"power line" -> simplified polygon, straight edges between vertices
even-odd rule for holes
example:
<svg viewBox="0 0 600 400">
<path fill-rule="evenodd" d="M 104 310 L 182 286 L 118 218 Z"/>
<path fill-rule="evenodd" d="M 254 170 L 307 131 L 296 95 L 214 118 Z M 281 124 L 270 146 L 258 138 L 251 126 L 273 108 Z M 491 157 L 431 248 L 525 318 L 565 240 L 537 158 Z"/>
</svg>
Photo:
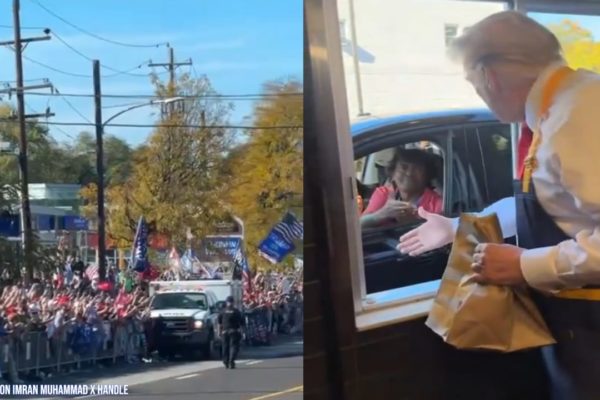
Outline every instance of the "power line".
<svg viewBox="0 0 600 400">
<path fill-rule="evenodd" d="M 291 129 L 302 129 L 303 125 L 292 125 L 270 126 L 244 126 L 228 125 L 214 126 L 192 125 L 177 125 L 155 124 L 108 124 L 104 126 L 113 127 L 140 128 L 179 128 L 202 129 L 230 129 L 253 130 L 268 130 Z M 96 126 L 92 123 L 82 122 L 47 122 L 48 125 L 65 126 Z M 0 120 L 2 122 L 16 122 L 12 119 L 6 120 Z"/>
<path fill-rule="evenodd" d="M 63 71 L 33 59 L 27 56 L 23 55 L 23 58 L 30 62 L 51 70 L 55 72 L 70 76 L 77 77 L 87 78 L 91 78 L 91 75 L 80 74 L 71 72 Z"/>
<path fill-rule="evenodd" d="M 90 123 L 92 123 L 92 121 L 90 120 L 77 109 L 66 97 L 62 96 L 60 96 L 63 101 L 75 112 L 86 121 Z M 54 87 L 54 91 L 60 95 L 60 92 L 55 88 Z"/>
<path fill-rule="evenodd" d="M 22 57 L 28 61 L 48 69 L 61 74 L 69 76 L 84 78 L 92 78 L 91 75 L 77 73 L 61 70 L 24 55 Z M 121 75 L 127 73 L 126 71 L 122 71 L 117 73 L 105 75 L 101 76 L 104 78 L 109 78 Z M 139 68 L 142 66 L 137 66 L 130 70 L 131 71 Z M 88 95 L 92 97 L 94 95 Z M 145 76 L 149 76 L 149 74 Z"/>
<path fill-rule="evenodd" d="M 213 98 L 232 99 L 234 100 L 239 99 L 258 100 L 266 98 L 270 98 L 303 96 L 304 93 L 288 92 L 273 94 L 269 93 L 259 94 L 218 94 L 200 95 L 196 96 L 192 95 L 181 95 L 175 96 L 185 99 L 198 99 Z M 102 97 L 107 98 L 118 98 L 131 99 L 135 98 L 148 99 L 160 99 L 162 96 L 148 94 L 140 95 L 135 94 L 133 95 L 109 94 L 102 94 Z M 93 98 L 94 94 L 74 93 L 66 93 L 61 96 L 72 97 L 82 97 Z M 28 95 L 48 96 L 52 96 L 53 94 L 38 92 L 29 92 Z"/>
<path fill-rule="evenodd" d="M 57 126 L 54 128 L 68 137 L 73 140 L 76 140 L 73 136 L 68 133 L 61 128 Z M 27 104 L 25 104 L 26 108 L 28 108 L 31 112 L 35 114 L 39 114 L 40 113 Z M 43 123 L 41 124 L 48 125 L 48 120 L 46 117 L 45 122 L 41 122 Z"/>
<path fill-rule="evenodd" d="M 148 77 L 150 74 L 139 74 L 131 73 L 133 70 L 142 68 L 144 65 L 143 63 L 127 71 L 123 71 L 118 69 L 113 68 L 104 64 L 101 64 L 102 67 L 108 70 L 115 72 L 119 74 L 124 74 L 132 76 Z M 61 37 L 55 31 L 51 31 L 52 35 L 58 39 L 61 43 L 74 52 L 85 59 L 89 61 L 93 61 L 93 59 L 86 55 L 70 44 Z"/>
<path fill-rule="evenodd" d="M 25 27 L 21 26 L 20 28 L 23 30 L 43 30 L 47 28 L 45 27 Z M 14 29 L 14 26 L 10 25 L 0 25 L 0 28 L 3 28 Z"/>
<path fill-rule="evenodd" d="M 24 79 L 23 82 L 30 82 L 43 81 L 47 81 L 47 78 L 37 78 L 35 79 Z M 2 80 L 1 79 L 0 84 L 11 84 L 16 82 L 13 80 Z"/>
<path fill-rule="evenodd" d="M 168 45 L 168 43 L 166 42 L 154 44 L 136 44 L 126 43 L 109 39 L 103 37 L 88 31 L 69 21 L 54 12 L 46 7 L 36 0 L 29 0 L 44 10 L 51 15 L 60 20 L 64 23 L 87 35 L 95 38 L 99 40 L 107 42 L 112 44 L 126 47 L 145 48 L 158 47 Z"/>
</svg>

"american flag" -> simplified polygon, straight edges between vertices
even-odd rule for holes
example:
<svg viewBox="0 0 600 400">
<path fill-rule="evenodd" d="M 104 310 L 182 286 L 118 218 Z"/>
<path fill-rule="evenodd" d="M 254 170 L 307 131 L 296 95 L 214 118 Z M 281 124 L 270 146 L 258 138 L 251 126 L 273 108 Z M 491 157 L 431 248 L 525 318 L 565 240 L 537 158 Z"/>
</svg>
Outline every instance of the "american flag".
<svg viewBox="0 0 600 400">
<path fill-rule="evenodd" d="M 148 234 L 148 226 L 143 216 L 139 220 L 137 229 L 136 234 L 134 240 L 134 247 L 132 253 L 133 254 L 131 266 L 135 271 L 140 272 L 144 272 L 148 264 L 147 256 Z"/>
<path fill-rule="evenodd" d="M 242 246 L 242 242 L 240 241 L 234 255 L 233 259 L 235 264 L 242 269 L 242 279 L 245 293 L 252 293 L 253 291 L 252 278 L 248 263 L 246 258 L 243 252 Z"/>
<path fill-rule="evenodd" d="M 195 257 L 191 248 L 188 248 L 185 252 L 181 259 L 181 265 L 183 269 L 187 272 L 191 272 L 193 269 L 193 262 Z"/>
<path fill-rule="evenodd" d="M 288 212 L 284 217 L 281 222 L 274 226 L 273 230 L 274 230 L 281 234 L 285 240 L 291 243 L 295 240 L 302 239 L 303 237 L 303 224 L 297 220 L 295 216 Z"/>
<path fill-rule="evenodd" d="M 91 280 L 92 280 L 96 277 L 99 276 L 98 271 L 98 266 L 96 265 L 90 265 L 85 271 L 86 276 Z"/>
</svg>

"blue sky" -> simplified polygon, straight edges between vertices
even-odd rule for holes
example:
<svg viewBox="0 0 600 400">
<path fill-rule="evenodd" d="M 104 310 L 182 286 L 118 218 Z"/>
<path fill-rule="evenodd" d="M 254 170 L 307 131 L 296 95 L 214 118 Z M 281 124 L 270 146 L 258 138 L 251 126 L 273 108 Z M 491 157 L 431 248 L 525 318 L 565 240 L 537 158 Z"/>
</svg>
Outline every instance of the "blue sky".
<svg viewBox="0 0 600 400">
<path fill-rule="evenodd" d="M 528 13 L 528 16 L 545 25 L 548 24 L 559 23 L 564 20 L 568 19 L 578 23 L 582 27 L 591 32 L 595 40 L 600 40 L 600 16 L 590 16 L 578 15 L 558 14 L 535 13 Z"/>
<path fill-rule="evenodd" d="M 260 94 L 264 81 L 292 77 L 302 79 L 303 42 L 302 27 L 302 0 L 72 0 L 21 0 L 21 27 L 49 27 L 70 45 L 91 58 L 100 59 L 102 64 L 121 71 L 127 71 L 151 59 L 155 62 L 167 62 L 168 51 L 165 46 L 154 48 L 134 48 L 118 46 L 86 35 L 49 14 L 37 5 L 36 1 L 70 22 L 98 35 L 115 41 L 143 44 L 169 42 L 174 49 L 177 62 L 192 58 L 196 74 L 206 74 L 217 91 L 223 94 Z M 49 41 L 30 43 L 24 53 L 28 57 L 61 70 L 91 76 L 87 78 L 67 76 L 24 60 L 24 76 L 26 80 L 48 78 L 61 93 L 93 93 L 92 63 L 69 49 L 56 38 Z M 42 112 L 49 106 L 56 115 L 49 121 L 64 122 L 79 122 L 94 119 L 93 98 L 66 98 L 83 116 L 72 110 L 61 97 L 42 97 L 30 95 L 26 97 L 27 113 Z M 152 94 L 153 88 L 148 77 L 122 75 L 102 79 L 103 94 Z M 150 124 L 155 121 L 157 109 L 145 107 L 124 114 L 113 122 L 127 124 L 131 123 Z M 108 127 L 107 133 L 115 134 L 134 145 L 142 143 L 150 133 L 149 129 Z M 3 47 L 0 52 L 4 61 L 0 73 L 0 81 L 14 81 L 14 52 Z M 83 128 L 93 132 L 93 127 L 51 127 L 51 133 L 59 141 L 70 142 Z M 243 118 L 251 114 L 253 104 L 249 101 L 236 101 L 231 124 L 249 124 Z M 3 1 L 0 5 L 0 25 L 12 25 L 11 1 Z M 103 99 L 103 106 L 109 107 L 139 101 L 134 99 Z M 12 30 L 0 26 L 0 40 L 12 40 Z M 39 36 L 43 34 L 39 29 L 23 29 L 22 37 Z M 103 109 L 104 121 L 123 108 L 115 107 Z M 148 73 L 153 70 L 147 66 L 131 72 L 138 74 Z M 190 67 L 184 66 L 177 71 L 195 73 Z M 102 75 L 111 75 L 113 71 L 103 69 Z M 160 78 L 167 79 L 169 74 L 164 73 Z M 29 85 L 39 82 L 25 82 Z"/>
</svg>

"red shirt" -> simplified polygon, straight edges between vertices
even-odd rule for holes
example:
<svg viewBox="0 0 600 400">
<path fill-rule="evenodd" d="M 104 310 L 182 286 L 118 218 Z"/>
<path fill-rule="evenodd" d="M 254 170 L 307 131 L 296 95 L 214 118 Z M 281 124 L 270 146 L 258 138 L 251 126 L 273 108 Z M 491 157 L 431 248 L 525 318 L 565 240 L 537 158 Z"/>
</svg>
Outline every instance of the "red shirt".
<svg viewBox="0 0 600 400">
<path fill-rule="evenodd" d="M 518 178 L 522 179 L 524 171 L 524 162 L 526 157 L 533 138 L 533 133 L 529 127 L 524 123 L 521 126 L 521 133 L 518 144 L 518 169 L 519 173 Z"/>
<path fill-rule="evenodd" d="M 417 204 L 418 207 L 423 207 L 426 211 L 439 214 L 443 211 L 443 199 L 438 193 L 428 187 L 423 193 Z M 371 197 L 367 209 L 362 213 L 365 215 L 373 213 L 381 209 L 386 203 L 390 196 L 391 189 L 385 186 L 382 186 L 377 188 Z"/>
</svg>

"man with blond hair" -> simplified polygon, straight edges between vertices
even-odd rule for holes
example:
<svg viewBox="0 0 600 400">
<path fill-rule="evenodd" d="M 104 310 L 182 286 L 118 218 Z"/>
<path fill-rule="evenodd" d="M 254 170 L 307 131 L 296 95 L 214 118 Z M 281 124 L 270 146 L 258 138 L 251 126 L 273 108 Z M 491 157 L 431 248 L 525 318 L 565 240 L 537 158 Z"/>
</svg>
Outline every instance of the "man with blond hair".
<svg viewBox="0 0 600 400">
<path fill-rule="evenodd" d="M 528 149 L 513 198 L 501 200 L 484 210 L 481 214 L 497 213 L 506 239 L 517 234 L 519 246 L 504 244 L 483 244 L 476 247 L 473 268 L 480 283 L 514 286 L 527 285 L 532 288 L 537 303 L 558 344 L 543 348 L 542 353 L 553 399 L 597 399 L 600 395 L 600 296 L 597 288 L 600 284 L 600 175 L 594 166 L 600 155 L 600 76 L 585 70 L 574 71 L 566 66 L 558 40 L 548 29 L 518 12 L 507 11 L 492 15 L 476 24 L 451 45 L 451 56 L 463 65 L 466 78 L 498 118 L 505 123 L 522 123 L 524 128 L 519 148 Z M 400 238 L 399 251 L 415 256 L 452 242 L 458 221 L 420 210 L 419 215 L 427 222 Z"/>
</svg>

